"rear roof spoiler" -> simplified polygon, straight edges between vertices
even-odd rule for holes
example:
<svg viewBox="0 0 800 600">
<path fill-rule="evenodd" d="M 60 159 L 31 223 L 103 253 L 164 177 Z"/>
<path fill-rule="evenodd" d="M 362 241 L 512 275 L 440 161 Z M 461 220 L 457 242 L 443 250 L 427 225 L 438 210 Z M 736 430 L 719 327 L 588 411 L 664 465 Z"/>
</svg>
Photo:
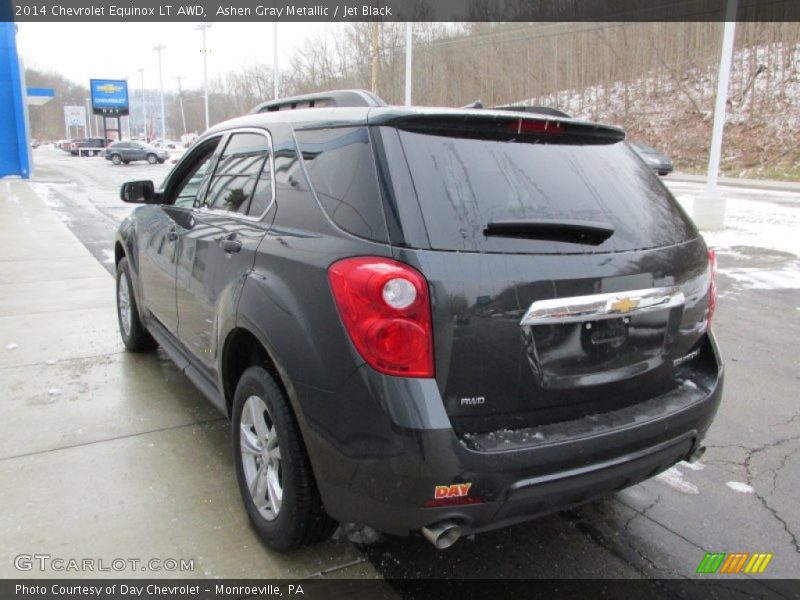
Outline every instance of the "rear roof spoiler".
<svg viewBox="0 0 800 600">
<path fill-rule="evenodd" d="M 329 107 L 381 107 L 387 104 L 378 96 L 366 90 L 355 89 L 353 90 L 336 90 L 302 95 L 263 102 L 252 109 L 249 114 L 254 114 L 286 110 Z"/>
<path fill-rule="evenodd" d="M 518 116 L 500 113 L 500 109 L 474 109 L 470 110 L 456 109 L 415 113 L 400 114 L 380 111 L 371 112 L 369 119 L 371 125 L 387 125 L 406 130 L 459 137 L 472 137 L 476 138 L 493 137 L 522 141 L 531 136 L 541 139 L 559 140 L 559 143 L 588 144 L 601 144 L 614 143 L 624 140 L 626 136 L 625 131 L 619 127 L 569 119 L 526 111 Z"/>
<path fill-rule="evenodd" d="M 461 108 L 466 109 L 476 109 L 499 110 L 507 111 L 522 112 L 552 116 L 564 118 L 572 118 L 572 116 L 558 109 L 546 106 L 509 105 L 505 106 L 485 107 L 480 101 L 476 101 Z"/>
</svg>

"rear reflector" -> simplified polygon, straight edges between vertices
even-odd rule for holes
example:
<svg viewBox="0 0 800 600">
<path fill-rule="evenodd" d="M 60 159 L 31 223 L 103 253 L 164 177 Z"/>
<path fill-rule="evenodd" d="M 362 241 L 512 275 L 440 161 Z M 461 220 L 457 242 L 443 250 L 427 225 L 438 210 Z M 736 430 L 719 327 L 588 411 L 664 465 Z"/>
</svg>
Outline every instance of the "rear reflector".
<svg viewBox="0 0 800 600">
<path fill-rule="evenodd" d="M 466 496 L 464 497 L 455 497 L 431 499 L 425 501 L 423 505 L 424 508 L 435 508 L 449 506 L 459 506 L 477 504 L 484 502 L 482 496 Z"/>
<path fill-rule="evenodd" d="M 709 260 L 710 276 L 709 295 L 707 315 L 707 320 L 706 330 L 710 329 L 713 316 L 716 310 L 718 293 L 717 290 L 717 263 L 715 251 L 714 249 L 709 249 Z"/>
</svg>

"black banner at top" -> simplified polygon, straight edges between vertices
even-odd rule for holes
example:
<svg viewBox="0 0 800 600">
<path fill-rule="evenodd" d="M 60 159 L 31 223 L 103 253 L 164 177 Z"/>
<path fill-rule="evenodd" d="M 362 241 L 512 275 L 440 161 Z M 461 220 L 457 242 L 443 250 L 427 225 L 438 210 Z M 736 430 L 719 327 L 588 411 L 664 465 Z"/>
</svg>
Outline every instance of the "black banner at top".
<svg viewBox="0 0 800 600">
<path fill-rule="evenodd" d="M 507 22 L 587 21 L 615 22 L 654 21 L 724 21 L 729 0 L 260 0 L 154 0 L 0 0 L 0 21 L 36 22 L 265 22 L 342 21 Z M 800 0 L 732 0 L 737 4 L 736 21 L 773 21 L 800 22 Z"/>
</svg>

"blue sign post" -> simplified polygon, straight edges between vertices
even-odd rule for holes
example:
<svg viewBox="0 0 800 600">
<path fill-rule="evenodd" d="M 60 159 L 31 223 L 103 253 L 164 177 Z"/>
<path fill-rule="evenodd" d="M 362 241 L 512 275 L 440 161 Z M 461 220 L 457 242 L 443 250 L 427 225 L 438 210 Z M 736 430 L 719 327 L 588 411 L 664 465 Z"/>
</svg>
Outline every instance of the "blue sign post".
<svg viewBox="0 0 800 600">
<path fill-rule="evenodd" d="M 0 22 L 0 177 L 10 175 L 26 178 L 30 177 L 30 159 L 28 143 L 25 97 L 24 75 L 21 71 L 16 45 L 16 30 L 14 22 Z M 0 0 L 0 6 L 6 4 Z"/>
</svg>

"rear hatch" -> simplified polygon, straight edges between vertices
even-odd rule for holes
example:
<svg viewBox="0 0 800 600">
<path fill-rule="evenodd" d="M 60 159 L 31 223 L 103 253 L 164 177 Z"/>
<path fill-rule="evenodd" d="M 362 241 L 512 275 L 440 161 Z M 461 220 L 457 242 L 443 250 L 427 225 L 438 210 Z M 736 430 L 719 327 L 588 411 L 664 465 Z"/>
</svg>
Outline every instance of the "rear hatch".
<svg viewBox="0 0 800 600">
<path fill-rule="evenodd" d="M 473 432 L 522 427 L 575 419 L 645 401 L 678 386 L 675 365 L 700 344 L 705 331 L 710 276 L 706 245 L 672 196 L 624 142 L 621 130 L 568 120 L 542 120 L 492 113 L 487 116 L 406 115 L 372 128 L 379 171 L 388 202 L 387 221 L 396 220 L 395 257 L 416 266 L 430 281 L 437 379 L 449 415 L 457 429 Z"/>
</svg>

